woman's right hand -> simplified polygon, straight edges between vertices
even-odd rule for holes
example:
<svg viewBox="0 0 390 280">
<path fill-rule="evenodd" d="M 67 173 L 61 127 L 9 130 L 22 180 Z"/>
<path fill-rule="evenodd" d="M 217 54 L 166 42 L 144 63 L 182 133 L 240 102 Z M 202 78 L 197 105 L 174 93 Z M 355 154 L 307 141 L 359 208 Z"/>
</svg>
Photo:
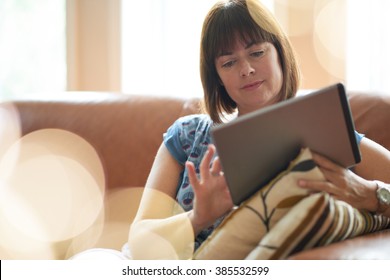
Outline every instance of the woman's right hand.
<svg viewBox="0 0 390 280">
<path fill-rule="evenodd" d="M 194 164 L 191 162 L 186 162 L 186 166 L 188 170 L 189 179 L 194 191 L 195 197 L 193 206 L 193 210 L 189 212 L 189 217 L 194 228 L 194 231 L 196 235 L 202 230 L 210 226 L 219 218 L 231 210 L 233 206 L 233 204 L 229 190 L 221 166 L 220 160 L 217 156 L 211 164 L 211 162 L 216 151 L 215 145 L 210 144 L 207 151 L 204 156 L 200 165 L 200 174 L 199 179 L 196 173 Z"/>
</svg>

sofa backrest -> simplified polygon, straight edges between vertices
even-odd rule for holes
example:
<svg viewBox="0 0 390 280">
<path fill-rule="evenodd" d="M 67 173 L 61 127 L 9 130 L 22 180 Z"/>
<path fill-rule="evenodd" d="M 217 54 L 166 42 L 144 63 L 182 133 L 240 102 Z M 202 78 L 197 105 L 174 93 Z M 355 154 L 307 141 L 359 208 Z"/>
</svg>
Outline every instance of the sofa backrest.
<svg viewBox="0 0 390 280">
<path fill-rule="evenodd" d="M 135 187 L 144 186 L 156 153 L 159 146 L 162 142 L 162 135 L 173 122 L 181 116 L 200 112 L 199 98 L 182 98 L 130 95 L 114 93 L 82 92 L 70 92 L 63 97 L 59 97 L 54 100 L 44 100 L 18 101 L 14 103 L 18 111 L 21 125 L 22 135 L 44 128 L 58 128 L 72 132 L 82 137 L 92 145 L 100 157 L 105 173 L 106 187 L 110 189 L 120 187 Z M 390 95 L 372 94 L 354 92 L 349 94 L 351 110 L 355 123 L 356 130 L 379 143 L 390 150 Z M 0 124 L 5 121 L 0 113 Z M 0 108 L 4 107 L 3 103 Z"/>
<path fill-rule="evenodd" d="M 66 96 L 57 98 L 55 100 L 23 101 L 13 102 L 19 114 L 22 136 L 40 129 L 51 128 L 64 129 L 82 137 L 94 147 L 101 160 L 105 172 L 106 188 L 144 186 L 151 166 L 158 148 L 162 142 L 162 135 L 173 122 L 181 116 L 199 112 L 198 98 L 190 99 L 144 96 L 109 93 L 85 92 L 69 92 Z"/>
</svg>

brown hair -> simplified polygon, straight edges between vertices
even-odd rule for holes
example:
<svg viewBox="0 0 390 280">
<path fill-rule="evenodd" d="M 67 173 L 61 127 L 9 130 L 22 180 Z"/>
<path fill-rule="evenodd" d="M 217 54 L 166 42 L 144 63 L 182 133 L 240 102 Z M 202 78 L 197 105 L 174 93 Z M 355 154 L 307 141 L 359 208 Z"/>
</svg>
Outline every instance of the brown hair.
<svg viewBox="0 0 390 280">
<path fill-rule="evenodd" d="M 203 25 L 201 38 L 200 61 L 200 72 L 204 93 L 204 109 L 215 123 L 221 123 L 223 114 L 230 114 L 234 112 L 238 105 L 231 99 L 226 90 L 221 84 L 215 65 L 215 59 L 234 46 L 236 39 L 240 39 L 246 42 L 269 42 L 274 45 L 278 53 L 283 75 L 283 82 L 279 96 L 279 100 L 284 100 L 294 96 L 299 87 L 300 73 L 294 51 L 289 40 L 271 13 L 257 0 L 225 0 L 215 4 L 206 16 Z"/>
</svg>

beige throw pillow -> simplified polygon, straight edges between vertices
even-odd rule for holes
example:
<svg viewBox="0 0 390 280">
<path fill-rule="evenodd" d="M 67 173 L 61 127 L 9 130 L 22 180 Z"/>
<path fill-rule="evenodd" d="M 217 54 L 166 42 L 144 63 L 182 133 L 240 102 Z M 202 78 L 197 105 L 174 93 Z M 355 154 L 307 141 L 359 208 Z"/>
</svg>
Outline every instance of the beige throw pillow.
<svg viewBox="0 0 390 280">
<path fill-rule="evenodd" d="M 297 180 L 301 178 L 314 179 L 324 179 L 323 175 L 312 160 L 310 149 L 303 149 L 296 159 L 292 161 L 286 170 L 278 175 L 276 178 L 233 211 L 227 216 L 221 224 L 209 237 L 195 253 L 194 259 L 244 259 L 259 243 L 265 234 L 269 232 L 282 217 L 298 202 L 308 195 L 308 192 L 297 186 Z"/>
<path fill-rule="evenodd" d="M 322 246 L 356 236 L 390 227 L 390 219 L 373 214 L 367 211 L 360 211 L 344 202 L 337 200 L 325 193 L 310 195 L 296 185 L 299 178 L 324 180 L 323 173 L 314 165 L 309 149 L 303 149 L 296 159 L 288 166 L 287 170 L 281 173 L 265 187 L 260 190 L 227 216 L 221 224 L 194 254 L 194 259 L 284 259 L 297 252 L 315 247 Z"/>
<path fill-rule="evenodd" d="M 389 227 L 390 223 L 390 219 L 385 217 L 376 215 L 366 211 L 361 211 L 354 208 L 345 202 L 337 200 L 325 193 L 318 193 L 304 199 L 291 209 L 263 238 L 258 245 L 245 259 L 284 259 L 295 253 L 315 247 L 321 246 L 340 241 L 360 235 Z"/>
</svg>

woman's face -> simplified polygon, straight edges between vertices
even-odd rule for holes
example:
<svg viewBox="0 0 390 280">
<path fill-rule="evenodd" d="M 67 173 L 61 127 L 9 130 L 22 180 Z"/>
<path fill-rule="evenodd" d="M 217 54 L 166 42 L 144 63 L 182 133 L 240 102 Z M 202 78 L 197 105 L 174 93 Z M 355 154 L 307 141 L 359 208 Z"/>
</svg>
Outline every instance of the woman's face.
<svg viewBox="0 0 390 280">
<path fill-rule="evenodd" d="M 239 114 L 242 115 L 253 111 L 268 105 L 278 102 L 278 95 L 281 89 L 283 81 L 283 76 L 276 48 L 270 42 L 254 43 L 246 43 L 238 40 L 234 49 L 217 57 L 215 63 L 218 74 L 223 85 L 231 98 L 236 102 Z"/>
</svg>

